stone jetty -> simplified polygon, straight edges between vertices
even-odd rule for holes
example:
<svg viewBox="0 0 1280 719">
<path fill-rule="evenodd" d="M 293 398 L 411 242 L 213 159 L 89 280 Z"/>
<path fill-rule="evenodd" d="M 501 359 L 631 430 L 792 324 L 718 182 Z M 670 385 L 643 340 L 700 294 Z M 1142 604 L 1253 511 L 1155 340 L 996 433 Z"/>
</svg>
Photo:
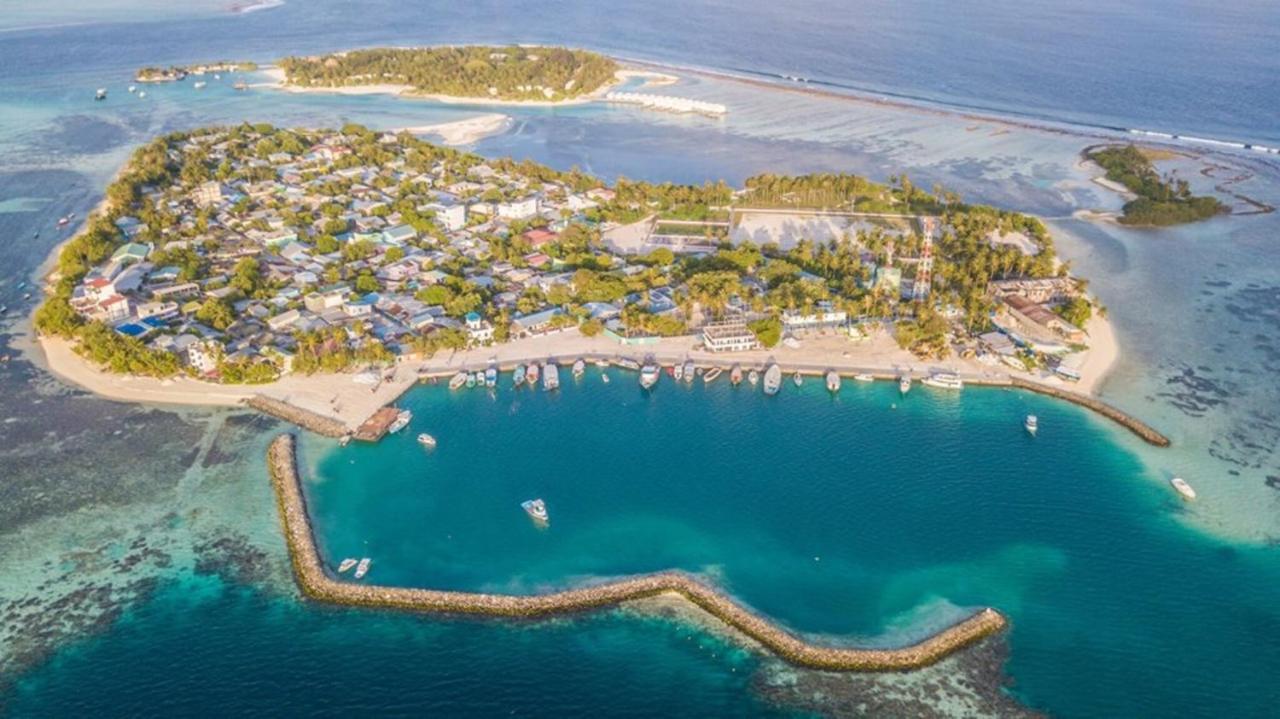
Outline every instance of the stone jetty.
<svg viewBox="0 0 1280 719">
<path fill-rule="evenodd" d="M 841 671 L 888 671 L 913 669 L 933 664 L 953 652 L 1003 630 L 1008 622 L 997 610 L 986 609 L 914 645 L 900 648 L 870 649 L 817 645 L 794 635 L 688 573 L 672 571 L 643 575 L 547 594 L 519 596 L 370 585 L 339 581 L 326 570 L 317 551 L 296 462 L 295 440 L 292 434 L 282 434 L 271 443 L 268 459 L 269 470 L 296 579 L 303 593 L 311 599 L 338 604 L 414 611 L 526 618 L 536 618 L 615 605 L 625 601 L 665 594 L 677 594 L 792 664 L 810 668 Z"/>
<path fill-rule="evenodd" d="M 248 406 L 263 413 L 291 423 L 320 435 L 333 438 L 340 438 L 348 434 L 347 428 L 342 422 L 293 405 L 281 400 L 261 395 L 256 395 L 245 401 Z"/>
<path fill-rule="evenodd" d="M 1110 405 L 1094 397 L 1025 380 L 1018 377 L 1010 377 L 1010 384 L 1018 388 L 1058 398 L 1090 409 L 1120 424 L 1148 443 L 1158 447 L 1168 447 L 1171 443 L 1168 438 L 1141 420 Z"/>
</svg>

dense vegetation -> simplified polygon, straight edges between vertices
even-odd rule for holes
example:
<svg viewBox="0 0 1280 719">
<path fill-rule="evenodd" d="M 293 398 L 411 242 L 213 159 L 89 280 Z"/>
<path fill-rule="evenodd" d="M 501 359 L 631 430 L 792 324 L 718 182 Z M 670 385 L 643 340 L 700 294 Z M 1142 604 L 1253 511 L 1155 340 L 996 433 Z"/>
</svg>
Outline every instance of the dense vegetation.
<svg viewBox="0 0 1280 719">
<path fill-rule="evenodd" d="M 283 58 L 278 64 L 286 72 L 287 83 L 303 86 L 338 87 L 352 85 L 388 84 L 412 86 L 417 92 L 465 97 L 490 97 L 509 100 L 563 100 L 595 91 L 612 80 L 618 67 L 612 59 L 588 51 L 546 47 L 507 47 L 467 46 L 406 49 L 384 48 L 358 50 L 334 55 Z"/>
<path fill-rule="evenodd" d="M 1186 180 L 1169 176 L 1161 177 L 1148 157 L 1134 144 L 1114 146 L 1089 151 L 1087 156 L 1106 170 L 1106 178 L 1122 184 L 1139 197 L 1125 204 L 1120 222 L 1125 224 L 1163 226 L 1187 223 L 1209 218 L 1227 210 L 1217 199 L 1209 196 L 1193 196 Z"/>
</svg>

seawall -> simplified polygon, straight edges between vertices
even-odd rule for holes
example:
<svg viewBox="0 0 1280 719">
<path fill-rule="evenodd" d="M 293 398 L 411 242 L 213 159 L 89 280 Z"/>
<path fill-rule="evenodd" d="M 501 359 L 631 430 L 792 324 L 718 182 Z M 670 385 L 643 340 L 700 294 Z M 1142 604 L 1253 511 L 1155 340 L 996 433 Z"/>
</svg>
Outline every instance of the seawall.
<svg viewBox="0 0 1280 719">
<path fill-rule="evenodd" d="M 815 669 L 843 671 L 888 671 L 913 669 L 931 665 L 957 650 L 1003 630 L 1007 625 L 1007 619 L 994 609 L 986 609 L 911 646 L 885 649 L 866 649 L 824 646 L 803 640 L 689 574 L 673 571 L 643 575 L 547 594 L 518 596 L 370 585 L 336 580 L 325 569 L 316 546 L 295 457 L 295 437 L 283 433 L 272 442 L 268 452 L 268 467 L 296 580 L 304 595 L 315 600 L 344 605 L 426 612 L 532 618 L 589 610 L 662 594 L 676 594 L 795 665 Z"/>
<path fill-rule="evenodd" d="M 1116 422 L 1150 444 L 1160 447 L 1168 447 L 1171 443 L 1168 438 L 1141 420 L 1093 397 L 1066 390 L 1028 381 L 1017 377 L 1010 377 L 1011 386 L 1061 399 L 1090 409 Z"/>
<path fill-rule="evenodd" d="M 277 399 L 261 395 L 256 395 L 245 401 L 246 405 L 260 412 L 291 423 L 320 435 L 333 438 L 340 438 L 348 433 L 345 425 L 337 419 L 324 416 Z"/>
</svg>

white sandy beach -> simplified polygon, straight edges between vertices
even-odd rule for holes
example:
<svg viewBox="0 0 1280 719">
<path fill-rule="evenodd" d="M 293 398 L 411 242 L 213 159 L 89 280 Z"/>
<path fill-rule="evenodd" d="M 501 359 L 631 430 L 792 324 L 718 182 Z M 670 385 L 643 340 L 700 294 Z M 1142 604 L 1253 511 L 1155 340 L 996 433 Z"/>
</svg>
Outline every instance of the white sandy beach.
<svg viewBox="0 0 1280 719">
<path fill-rule="evenodd" d="M 500 134 L 508 130 L 514 122 L 510 116 L 497 113 L 493 113 L 455 121 L 426 125 L 397 128 L 394 132 L 408 132 L 415 135 L 433 135 L 439 137 L 445 145 L 455 146 L 470 145 L 488 137 Z"/>
</svg>

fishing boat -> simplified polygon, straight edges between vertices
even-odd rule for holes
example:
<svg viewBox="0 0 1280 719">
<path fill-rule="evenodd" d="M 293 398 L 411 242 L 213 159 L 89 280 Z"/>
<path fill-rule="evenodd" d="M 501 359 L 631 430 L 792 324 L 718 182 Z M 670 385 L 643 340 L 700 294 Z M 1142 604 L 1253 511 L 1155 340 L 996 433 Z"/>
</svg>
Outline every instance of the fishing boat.
<svg viewBox="0 0 1280 719">
<path fill-rule="evenodd" d="M 361 559 L 357 565 L 354 575 L 355 579 L 362 579 L 367 573 L 371 563 L 371 559 L 366 557 Z"/>
<path fill-rule="evenodd" d="M 402 430 L 410 424 L 413 415 L 410 410 L 405 409 L 398 412 L 395 419 L 388 427 L 388 433 L 394 434 Z"/>
<path fill-rule="evenodd" d="M 839 391 L 841 387 L 842 379 L 838 373 L 833 370 L 829 370 L 825 376 L 825 381 L 828 391 L 835 393 Z"/>
<path fill-rule="evenodd" d="M 543 367 L 543 387 L 545 391 L 553 391 L 558 389 L 560 385 L 558 370 L 557 365 L 553 362 L 548 361 Z"/>
<path fill-rule="evenodd" d="M 868 373 L 858 373 L 853 376 L 855 381 L 867 383 L 874 382 L 875 379 L 874 376 Z"/>
<path fill-rule="evenodd" d="M 643 366 L 640 371 L 639 381 L 642 388 L 649 389 L 656 385 L 660 377 L 660 371 L 658 366 L 650 363 Z"/>
<path fill-rule="evenodd" d="M 796 371 L 793 375 L 793 383 L 798 387 L 802 386 L 803 382 L 803 377 L 799 371 Z"/>
<path fill-rule="evenodd" d="M 492 365 L 486 369 L 484 379 L 486 387 L 491 388 L 496 387 L 497 381 L 497 369 Z"/>
<path fill-rule="evenodd" d="M 358 563 L 358 560 L 353 558 L 345 558 L 340 562 L 338 569 L 338 573 L 344 573 L 348 571 Z"/>
<path fill-rule="evenodd" d="M 692 360 L 687 360 L 684 365 L 683 372 L 684 380 L 688 383 L 692 383 L 696 376 L 696 368 Z"/>
<path fill-rule="evenodd" d="M 900 393 L 904 395 L 910 391 L 912 382 L 910 376 L 906 375 L 902 375 L 899 379 L 899 385 Z"/>
<path fill-rule="evenodd" d="M 59 219 L 56 224 L 58 228 L 64 227 L 70 223 L 70 219 L 69 216 L 64 216 Z"/>
<path fill-rule="evenodd" d="M 539 367 L 537 363 L 531 363 L 526 367 L 525 380 L 530 387 L 534 387 L 536 386 L 540 376 Z"/>
<path fill-rule="evenodd" d="M 758 384 L 760 377 L 759 373 L 756 369 L 751 369 L 747 376 L 748 381 L 750 385 L 754 386 Z"/>
<path fill-rule="evenodd" d="M 549 515 L 544 502 L 541 498 L 523 501 L 520 506 L 525 510 L 527 514 L 537 522 L 545 524 L 549 522 Z"/>
<path fill-rule="evenodd" d="M 95 95 L 95 100 L 100 101 L 106 99 L 107 95 L 107 88 L 97 88 Z"/>
<path fill-rule="evenodd" d="M 704 384 L 710 384 L 716 380 L 724 371 L 719 367 L 712 367 L 703 374 L 703 380 Z"/>
<path fill-rule="evenodd" d="M 1037 416 L 1033 414 L 1026 415 L 1024 422 L 1024 427 L 1028 433 L 1034 436 L 1036 434 L 1038 427 L 1038 420 Z"/>
<path fill-rule="evenodd" d="M 572 375 L 575 380 L 580 379 L 585 374 L 586 362 L 580 358 L 575 361 L 572 367 Z"/>
<path fill-rule="evenodd" d="M 476 387 L 477 379 L 476 373 L 468 372 L 466 376 L 466 386 L 468 389 Z"/>
<path fill-rule="evenodd" d="M 1183 499 L 1190 501 L 1196 499 L 1197 495 L 1193 488 L 1184 480 L 1179 477 L 1175 477 L 1169 481 Z"/>
<path fill-rule="evenodd" d="M 467 383 L 468 373 L 460 371 L 452 377 L 448 385 L 451 390 L 457 390 Z"/>
<path fill-rule="evenodd" d="M 437 445 L 437 441 L 432 435 L 425 433 L 418 434 L 417 441 L 426 448 L 431 449 L 435 448 Z"/>
<path fill-rule="evenodd" d="M 677 363 L 671 369 L 671 376 L 677 381 L 681 381 L 684 377 L 684 365 Z"/>
<path fill-rule="evenodd" d="M 521 364 L 514 369 L 512 377 L 513 385 L 517 387 L 525 382 L 525 366 Z"/>
<path fill-rule="evenodd" d="M 922 384 L 932 387 L 946 389 L 962 389 L 963 383 L 959 375 L 952 372 L 935 372 L 922 379 Z"/>
<path fill-rule="evenodd" d="M 741 366 L 735 363 L 731 369 L 730 378 L 731 384 L 735 386 L 739 385 L 743 379 L 743 372 Z"/>
<path fill-rule="evenodd" d="M 766 395 L 771 396 L 775 395 L 779 392 L 782 381 L 782 372 L 779 366 L 775 363 L 770 365 L 767 369 L 764 378 L 763 390 Z"/>
</svg>

